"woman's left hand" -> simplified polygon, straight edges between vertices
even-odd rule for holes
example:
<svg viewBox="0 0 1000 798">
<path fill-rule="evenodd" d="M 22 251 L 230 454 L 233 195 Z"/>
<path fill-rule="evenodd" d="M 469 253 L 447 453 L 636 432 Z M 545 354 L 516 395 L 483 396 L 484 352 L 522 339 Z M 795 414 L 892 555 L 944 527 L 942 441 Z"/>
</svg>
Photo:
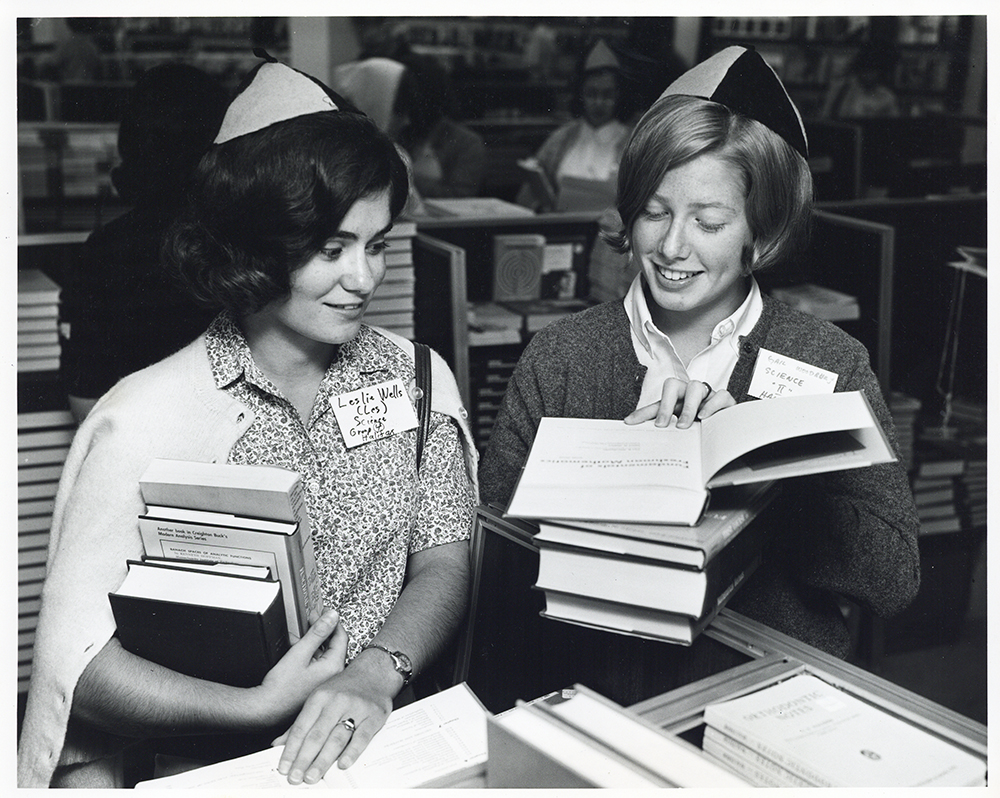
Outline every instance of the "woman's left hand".
<svg viewBox="0 0 1000 798">
<path fill-rule="evenodd" d="M 330 679 L 314 691 L 306 701 L 296 720 L 286 733 L 274 741 L 273 745 L 285 745 L 277 767 L 280 774 L 287 775 L 290 784 L 316 784 L 336 762 L 343 769 L 353 764 L 385 722 L 392 708 L 392 695 L 386 692 L 385 682 L 363 668 L 348 666 L 345 670 Z"/>
<path fill-rule="evenodd" d="M 672 419 L 676 416 L 676 426 L 680 429 L 689 428 L 695 419 L 704 419 L 718 411 L 736 404 L 735 400 L 727 390 L 716 391 L 704 381 L 694 380 L 688 382 L 672 377 L 664 381 L 660 400 L 637 409 L 624 419 L 626 424 L 637 424 L 653 419 L 656 426 L 665 427 L 670 425 Z"/>
</svg>

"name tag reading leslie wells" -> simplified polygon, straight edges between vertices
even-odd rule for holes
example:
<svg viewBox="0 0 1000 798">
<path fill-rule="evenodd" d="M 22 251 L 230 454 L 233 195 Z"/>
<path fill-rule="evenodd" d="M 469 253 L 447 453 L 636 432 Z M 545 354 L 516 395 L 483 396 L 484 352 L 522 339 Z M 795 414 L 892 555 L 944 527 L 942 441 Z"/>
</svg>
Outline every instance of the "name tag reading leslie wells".
<svg viewBox="0 0 1000 798">
<path fill-rule="evenodd" d="M 839 375 L 832 372 L 776 352 L 761 348 L 758 353 L 757 360 L 748 393 L 752 396 L 764 399 L 807 394 L 833 393 Z"/>
<path fill-rule="evenodd" d="M 386 382 L 331 397 L 331 404 L 347 449 L 416 428 L 418 424 L 414 408 L 401 380 L 397 378 Z"/>
</svg>

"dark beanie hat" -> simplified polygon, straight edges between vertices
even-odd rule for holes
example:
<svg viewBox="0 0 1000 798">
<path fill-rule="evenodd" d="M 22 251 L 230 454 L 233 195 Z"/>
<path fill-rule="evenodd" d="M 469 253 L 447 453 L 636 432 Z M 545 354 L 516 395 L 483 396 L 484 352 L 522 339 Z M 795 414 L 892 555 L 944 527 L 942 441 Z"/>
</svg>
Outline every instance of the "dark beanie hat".
<svg viewBox="0 0 1000 798">
<path fill-rule="evenodd" d="M 808 145 L 802 118 L 776 73 L 755 50 L 741 46 L 730 46 L 693 67 L 667 87 L 661 96 L 684 95 L 699 97 L 721 104 L 736 112 L 760 122 L 783 138 L 804 157 L 808 159 Z"/>
</svg>

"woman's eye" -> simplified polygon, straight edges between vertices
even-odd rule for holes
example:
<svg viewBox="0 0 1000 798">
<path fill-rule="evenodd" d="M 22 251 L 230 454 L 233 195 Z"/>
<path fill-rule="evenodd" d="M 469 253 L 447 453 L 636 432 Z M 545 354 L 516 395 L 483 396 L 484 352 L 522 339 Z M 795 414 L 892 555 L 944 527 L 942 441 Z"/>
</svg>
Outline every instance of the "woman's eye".
<svg viewBox="0 0 1000 798">
<path fill-rule="evenodd" d="M 669 216 L 669 212 L 662 209 L 647 208 L 643 212 L 644 218 L 655 221 L 661 220 Z"/>
<path fill-rule="evenodd" d="M 332 261 L 338 259 L 342 252 L 342 248 L 338 247 L 329 247 L 321 249 L 321 254 L 327 259 Z"/>
<path fill-rule="evenodd" d="M 725 223 L 713 223 L 699 219 L 698 224 L 707 232 L 719 232 L 725 227 Z"/>
<path fill-rule="evenodd" d="M 376 256 L 385 252 L 389 247 L 389 243 L 386 241 L 379 241 L 369 245 L 368 250 L 371 255 Z"/>
</svg>

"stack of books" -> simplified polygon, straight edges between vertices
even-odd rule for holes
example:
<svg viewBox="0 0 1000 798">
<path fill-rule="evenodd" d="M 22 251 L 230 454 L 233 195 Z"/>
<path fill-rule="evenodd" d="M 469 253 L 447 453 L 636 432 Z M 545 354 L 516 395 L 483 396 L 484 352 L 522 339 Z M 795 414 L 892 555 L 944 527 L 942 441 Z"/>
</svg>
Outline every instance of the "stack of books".
<svg viewBox="0 0 1000 798">
<path fill-rule="evenodd" d="M 860 467 L 893 460 L 894 456 L 862 392 L 797 396 L 739 404 L 683 429 L 610 420 L 542 418 L 507 511 L 509 515 L 539 522 L 539 570 L 536 587 L 546 592 L 546 613 L 553 618 L 688 644 L 757 566 L 765 540 L 767 523 L 750 523 L 775 495 L 771 482 L 790 476 Z"/>
<path fill-rule="evenodd" d="M 523 320 L 521 315 L 499 304 L 491 302 L 469 303 L 467 314 L 469 346 L 483 346 L 513 344 L 521 344 Z"/>
<path fill-rule="evenodd" d="M 965 473 L 965 461 L 959 458 L 925 460 L 919 464 L 911 480 L 911 485 L 923 536 L 961 531 L 963 527 L 956 502 L 956 480 Z"/>
<path fill-rule="evenodd" d="M 386 236 L 388 247 L 385 254 L 386 275 L 371 301 L 365 314 L 364 323 L 388 329 L 406 338 L 414 338 L 414 293 L 415 275 L 413 261 L 413 238 L 416 234 L 416 223 L 403 221 L 396 223 Z"/>
<path fill-rule="evenodd" d="M 985 528 L 987 517 L 987 465 L 985 455 L 968 461 L 964 472 L 960 479 L 962 491 L 962 499 L 969 529 Z"/>
<path fill-rule="evenodd" d="M 986 786 L 986 763 L 972 754 L 808 673 L 800 673 L 786 680 L 736 698 L 707 706 L 704 712 L 705 728 L 702 749 L 740 773 L 752 785 L 767 787 L 945 787 Z"/>
<path fill-rule="evenodd" d="M 726 788 L 746 787 L 751 785 L 683 739 L 667 734 L 644 719 L 581 685 L 528 702 L 520 702 L 512 709 L 487 719 L 488 755 L 486 785 L 491 788 L 642 788 L 665 787 Z"/>
<path fill-rule="evenodd" d="M 239 686 L 255 686 L 292 643 L 299 639 L 322 612 L 322 600 L 300 475 L 279 467 L 223 464 L 154 459 L 141 477 L 139 486 L 147 509 L 137 520 L 145 555 L 142 561 L 129 562 L 127 580 L 110 597 L 122 645 L 129 651 L 186 674 Z"/>
<path fill-rule="evenodd" d="M 555 299 L 509 300 L 502 303 L 506 308 L 520 317 L 522 333 L 527 338 L 555 321 L 585 309 L 592 304 L 586 300 L 573 298 Z"/>
<path fill-rule="evenodd" d="M 37 269 L 23 269 L 18 271 L 17 316 L 17 368 L 19 372 L 54 371 L 59 369 L 60 359 L 59 326 L 58 318 L 60 287 L 43 272 Z"/>
<path fill-rule="evenodd" d="M 480 451 L 484 450 L 490 438 L 506 390 L 523 348 L 521 344 L 495 345 L 477 352 L 477 356 L 470 358 L 471 415 L 474 440 Z"/>
<path fill-rule="evenodd" d="M 758 516 L 778 492 L 777 483 L 767 482 L 718 490 L 702 520 L 696 526 L 589 522 L 542 522 L 534 539 L 539 548 L 539 570 L 536 587 L 545 592 L 546 606 L 543 616 L 585 626 L 689 646 L 759 565 L 769 526 Z"/>
<path fill-rule="evenodd" d="M 900 460 L 906 470 L 910 471 L 914 464 L 914 446 L 916 425 L 922 404 L 918 399 L 898 391 L 892 391 L 889 398 L 889 407 L 896 433 L 900 452 Z"/>
<path fill-rule="evenodd" d="M 18 692 L 27 692 L 33 658 L 33 646 L 47 565 L 48 547 L 55 498 L 64 463 L 76 429 L 76 421 L 67 409 L 17 414 L 17 506 L 18 630 Z"/>
</svg>

